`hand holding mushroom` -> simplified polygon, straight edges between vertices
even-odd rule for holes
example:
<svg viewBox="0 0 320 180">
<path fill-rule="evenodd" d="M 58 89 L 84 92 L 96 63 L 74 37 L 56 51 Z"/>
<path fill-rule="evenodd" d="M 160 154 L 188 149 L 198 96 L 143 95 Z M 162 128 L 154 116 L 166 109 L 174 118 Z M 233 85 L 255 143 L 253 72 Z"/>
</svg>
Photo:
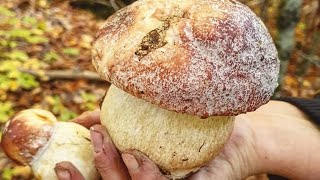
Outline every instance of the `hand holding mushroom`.
<svg viewBox="0 0 320 180">
<path fill-rule="evenodd" d="M 218 156 L 211 160 L 188 178 L 191 180 L 216 179 L 245 179 L 246 177 L 260 173 L 270 173 L 284 176 L 293 179 L 313 179 L 317 180 L 320 176 L 320 172 L 318 166 L 320 158 L 317 154 L 320 147 L 320 132 L 316 126 L 312 124 L 300 110 L 292 105 L 284 102 L 276 101 L 272 101 L 253 112 L 235 117 L 234 128 L 228 141 Z M 157 166 L 146 156 L 137 151 L 131 150 L 119 154 L 105 128 L 100 125 L 94 125 L 91 131 L 91 139 L 94 146 L 98 153 L 95 153 L 95 162 L 103 179 L 115 179 L 124 180 L 128 179 L 139 180 L 149 180 L 166 179 Z M 87 113 L 79 118 L 75 121 L 88 127 L 97 123 L 97 118 L 92 122 L 92 116 Z M 312 159 L 304 158 L 308 155 L 312 155 Z M 305 167 L 300 165 L 305 163 Z M 296 142 L 290 144 L 287 142 Z M 98 112 L 92 113 L 97 114 Z"/>
</svg>

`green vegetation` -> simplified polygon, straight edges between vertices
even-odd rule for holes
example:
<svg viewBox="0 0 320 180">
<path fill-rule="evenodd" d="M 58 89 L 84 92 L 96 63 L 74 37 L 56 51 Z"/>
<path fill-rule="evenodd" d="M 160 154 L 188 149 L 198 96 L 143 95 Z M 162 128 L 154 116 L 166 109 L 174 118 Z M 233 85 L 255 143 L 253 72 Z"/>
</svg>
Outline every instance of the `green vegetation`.
<svg viewBox="0 0 320 180">
<path fill-rule="evenodd" d="M 50 105 L 51 112 L 59 115 L 57 118 L 58 119 L 61 121 L 67 121 L 76 117 L 77 115 L 76 113 L 68 109 L 61 101 L 60 97 L 56 95 L 54 96 L 49 96 L 45 97 L 45 101 Z"/>
<path fill-rule="evenodd" d="M 82 110 L 83 109 L 94 110 L 96 107 L 96 103 L 98 100 L 97 96 L 96 95 L 91 93 L 81 92 L 80 94 L 83 101 L 81 105 Z"/>
<path fill-rule="evenodd" d="M 7 95 L 12 94 L 30 93 L 38 89 L 42 89 L 40 81 L 44 81 L 48 79 L 45 75 L 46 69 L 56 62 L 65 58 L 74 58 L 80 54 L 80 50 L 78 47 L 62 46 L 59 51 L 57 51 L 51 47 L 51 40 L 60 37 L 56 34 L 54 27 L 48 27 L 48 22 L 43 18 L 38 18 L 28 15 L 19 14 L 0 4 L 0 90 L 0 125 L 5 123 L 20 108 L 14 108 L 17 104 Z M 54 113 L 60 121 L 66 121 L 76 117 L 79 114 L 68 108 L 63 100 L 57 95 L 53 94 L 44 96 L 44 102 L 46 103 L 43 107 L 37 103 L 31 105 L 36 108 L 46 109 Z M 83 98 L 83 105 L 82 103 L 79 108 L 83 111 L 95 109 L 97 105 L 97 97 L 93 94 L 81 92 L 80 96 Z M 45 1 L 41 1 L 42 5 L 48 3 Z M 37 77 L 33 76 L 37 73 Z M 32 107 L 24 107 L 28 108 Z"/>
<path fill-rule="evenodd" d="M 1 102 L 0 105 L 2 107 L 0 111 L 0 122 L 5 122 L 14 114 L 13 107 L 13 103 L 7 100 L 6 93 L 15 92 L 22 90 L 30 90 L 39 87 L 39 83 L 34 76 L 27 73 L 22 72 L 21 69 L 37 71 L 41 71 L 44 65 L 40 60 L 29 56 L 27 52 L 23 48 L 30 45 L 46 43 L 50 40 L 43 36 L 46 30 L 45 22 L 41 21 L 37 21 L 34 17 L 26 16 L 20 19 L 16 16 L 16 13 L 0 5 L 0 15 L 1 19 L 0 24 L 1 29 L 0 32 L 0 97 Z"/>
<path fill-rule="evenodd" d="M 14 112 L 12 108 L 12 103 L 7 101 L 3 102 L 0 102 L 0 123 L 4 123 L 12 116 Z"/>
</svg>

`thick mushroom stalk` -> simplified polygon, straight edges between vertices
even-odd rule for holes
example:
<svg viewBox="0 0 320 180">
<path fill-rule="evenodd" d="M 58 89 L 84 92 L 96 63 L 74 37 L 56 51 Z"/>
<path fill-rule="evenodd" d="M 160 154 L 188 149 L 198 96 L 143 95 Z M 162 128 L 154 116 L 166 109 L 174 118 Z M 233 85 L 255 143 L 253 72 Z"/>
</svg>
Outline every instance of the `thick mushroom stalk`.
<svg viewBox="0 0 320 180">
<path fill-rule="evenodd" d="M 198 170 L 207 163 L 219 154 L 224 145 L 227 141 L 233 129 L 233 116 L 217 116 L 206 119 L 201 119 L 200 117 L 168 111 L 131 95 L 121 90 L 114 86 L 111 86 L 104 100 L 101 110 L 101 123 L 107 128 L 108 132 L 118 149 L 122 151 L 135 149 L 145 154 L 166 174 L 168 178 L 175 179 L 183 178 Z"/>
</svg>

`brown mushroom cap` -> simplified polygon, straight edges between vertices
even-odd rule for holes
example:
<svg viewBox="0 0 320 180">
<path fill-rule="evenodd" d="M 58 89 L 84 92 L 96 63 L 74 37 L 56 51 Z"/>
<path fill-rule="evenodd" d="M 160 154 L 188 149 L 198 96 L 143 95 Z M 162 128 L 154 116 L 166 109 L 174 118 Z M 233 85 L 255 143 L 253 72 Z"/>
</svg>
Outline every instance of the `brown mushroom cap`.
<svg viewBox="0 0 320 180">
<path fill-rule="evenodd" d="M 54 115 L 48 111 L 36 109 L 30 109 L 19 112 L 11 121 L 9 121 L 6 125 L 2 135 L 1 145 L 4 151 L 10 159 L 14 160 L 19 163 L 25 165 L 29 164 L 34 158 L 38 152 L 49 140 L 52 134 L 53 126 L 57 121 Z"/>
<path fill-rule="evenodd" d="M 131 94 L 168 110 L 205 117 L 212 116 L 230 116 L 255 110 L 269 100 L 278 84 L 279 60 L 277 56 L 277 51 L 270 35 L 262 22 L 249 8 L 234 0 L 156 0 L 140 0 L 114 14 L 105 23 L 98 32 L 94 43 L 93 54 L 93 62 L 100 76 L 123 90 Z"/>
</svg>

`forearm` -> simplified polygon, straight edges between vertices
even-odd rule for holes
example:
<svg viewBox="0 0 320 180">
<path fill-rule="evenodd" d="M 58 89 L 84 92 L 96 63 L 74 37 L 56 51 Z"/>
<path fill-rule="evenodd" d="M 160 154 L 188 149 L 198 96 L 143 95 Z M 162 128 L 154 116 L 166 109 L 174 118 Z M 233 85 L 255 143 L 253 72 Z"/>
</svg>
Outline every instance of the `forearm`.
<svg viewBox="0 0 320 180">
<path fill-rule="evenodd" d="M 320 169 L 318 165 L 320 164 L 320 132 L 318 128 L 309 121 L 303 113 L 293 106 L 287 103 L 273 101 L 253 113 L 249 113 L 247 116 L 251 119 L 251 126 L 255 133 L 256 140 L 257 152 L 260 157 L 263 167 L 262 171 L 284 176 L 293 179 L 318 179 L 320 176 Z"/>
</svg>

